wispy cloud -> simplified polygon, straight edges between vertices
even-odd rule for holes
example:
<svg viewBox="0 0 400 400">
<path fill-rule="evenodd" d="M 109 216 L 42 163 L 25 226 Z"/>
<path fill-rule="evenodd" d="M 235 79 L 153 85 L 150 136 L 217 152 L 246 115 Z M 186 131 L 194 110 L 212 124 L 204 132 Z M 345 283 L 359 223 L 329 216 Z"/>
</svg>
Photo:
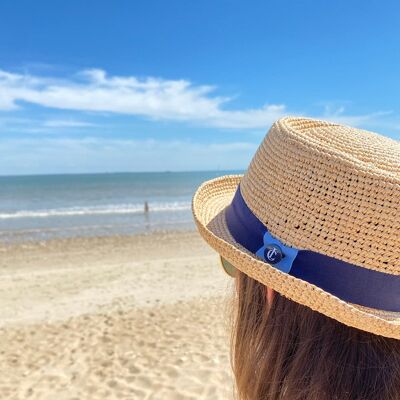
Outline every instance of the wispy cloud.
<svg viewBox="0 0 400 400">
<path fill-rule="evenodd" d="M 357 127 L 373 123 L 378 121 L 382 123 L 382 119 L 389 116 L 394 113 L 391 111 L 381 111 L 364 114 L 354 115 L 346 114 L 346 109 L 344 105 L 339 105 L 335 106 L 332 104 L 322 104 L 324 109 L 324 110 L 321 116 L 323 119 L 338 123 Z"/>
<path fill-rule="evenodd" d="M 53 119 L 51 120 L 46 120 L 41 124 L 45 127 L 52 128 L 78 128 L 95 127 L 98 125 L 90 122 L 78 120 L 63 120 Z"/>
<path fill-rule="evenodd" d="M 285 104 L 266 104 L 260 108 L 231 109 L 227 107 L 234 98 L 215 95 L 216 87 L 208 85 L 196 85 L 187 80 L 168 80 L 150 77 L 140 79 L 133 76 L 109 76 L 101 69 L 82 70 L 69 79 L 61 79 L 48 76 L 39 76 L 9 72 L 0 69 L 0 110 L 14 110 L 22 106 L 21 101 L 54 109 L 113 113 L 148 117 L 156 120 L 187 121 L 214 127 L 236 129 L 265 129 L 277 119 L 288 114 L 301 114 L 301 112 L 289 111 Z M 381 117 L 384 113 L 380 112 L 363 115 L 346 115 L 343 109 L 339 108 L 333 112 L 327 109 L 323 116 L 329 119 L 358 126 L 364 123 Z M 64 122 L 48 122 L 53 127 L 82 126 L 86 123 Z"/>
<path fill-rule="evenodd" d="M 96 128 L 100 125 L 90 122 L 71 118 L 63 119 L 50 119 L 35 117 L 36 118 L 22 117 L 14 117 L 0 114 L 0 133 L 40 134 L 48 134 L 68 132 L 75 129 L 79 130 L 90 128 Z"/>
</svg>

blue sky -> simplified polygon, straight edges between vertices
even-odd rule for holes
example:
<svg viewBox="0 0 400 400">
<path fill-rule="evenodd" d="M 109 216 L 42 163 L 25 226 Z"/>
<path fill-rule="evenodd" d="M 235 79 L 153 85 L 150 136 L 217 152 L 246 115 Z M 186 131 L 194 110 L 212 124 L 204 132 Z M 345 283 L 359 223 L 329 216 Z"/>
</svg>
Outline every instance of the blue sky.
<svg viewBox="0 0 400 400">
<path fill-rule="evenodd" d="M 0 4 L 0 174 L 231 169 L 245 168 L 255 150 L 273 121 L 285 115 L 302 115 L 332 120 L 378 132 L 400 140 L 400 30 L 398 22 L 400 3 L 371 1 L 207 1 L 76 1 L 37 1 L 3 0 Z"/>
</svg>

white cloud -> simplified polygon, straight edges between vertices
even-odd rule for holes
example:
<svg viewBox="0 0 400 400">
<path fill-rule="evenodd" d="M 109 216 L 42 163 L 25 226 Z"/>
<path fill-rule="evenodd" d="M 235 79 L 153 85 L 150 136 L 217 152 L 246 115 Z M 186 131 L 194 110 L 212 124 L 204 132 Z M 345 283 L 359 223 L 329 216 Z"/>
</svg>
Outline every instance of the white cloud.
<svg viewBox="0 0 400 400">
<path fill-rule="evenodd" d="M 288 110 L 285 104 L 266 104 L 258 108 L 236 109 L 226 108 L 233 98 L 215 95 L 216 87 L 208 85 L 196 85 L 187 80 L 169 80 L 151 77 L 139 78 L 132 76 L 110 76 L 102 69 L 90 69 L 81 71 L 66 80 L 49 76 L 37 76 L 26 74 L 21 74 L 0 70 L 0 110 L 11 111 L 22 107 L 21 102 L 26 102 L 47 108 L 100 113 L 114 113 L 146 117 L 156 120 L 185 121 L 212 127 L 235 129 L 261 129 L 265 131 L 277 119 L 287 114 L 296 115 L 304 114 L 298 111 Z M 345 114 L 344 108 L 340 106 L 335 109 L 327 106 L 322 114 L 314 116 L 354 126 L 379 125 L 390 112 L 380 111 L 367 114 L 353 115 Z M 69 128 L 90 126 L 90 124 L 83 122 L 47 122 L 49 127 Z M 398 122 L 394 121 L 391 126 L 398 126 Z"/>
<path fill-rule="evenodd" d="M 0 134 L 14 133 L 31 134 L 47 134 L 58 133 L 68 131 L 68 132 L 74 129 L 82 129 L 98 127 L 99 125 L 87 121 L 69 118 L 59 119 L 24 118 L 7 116 L 1 113 L 0 114 Z"/>
<path fill-rule="evenodd" d="M 374 112 L 367 114 L 357 115 L 353 115 L 345 114 L 345 108 L 343 105 L 335 107 L 329 104 L 324 104 L 324 112 L 321 117 L 323 119 L 342 124 L 358 127 L 369 124 L 379 121 L 380 123 L 382 118 L 393 114 L 392 111 L 382 111 Z"/>
<path fill-rule="evenodd" d="M 26 138 L 22 139 L 5 139 L 0 142 L 0 175 L 17 174 L 64 173 L 132 171 L 163 171 L 167 170 L 176 171 L 214 169 L 230 169 L 245 168 L 248 164 L 257 147 L 257 144 L 247 142 L 217 143 L 204 144 L 187 141 L 164 141 L 151 139 L 145 140 L 123 140 L 88 138 L 75 139 L 67 138 L 43 138 L 39 141 L 34 138 Z"/>
<path fill-rule="evenodd" d="M 248 129 L 260 128 L 264 129 L 274 121 L 286 113 L 286 109 L 284 105 L 269 104 L 257 109 L 227 110 L 222 107 L 232 99 L 213 95 L 216 87 L 205 85 L 195 85 L 186 80 L 167 80 L 155 78 L 146 78 L 107 76 L 105 71 L 97 69 L 80 71 L 73 79 L 65 80 L 59 80 L 49 77 L 38 77 L 30 75 L 23 75 L 0 70 L 0 110 L 12 110 L 18 108 L 21 101 L 27 102 L 45 107 L 58 109 L 115 113 L 141 116 L 157 119 L 194 122 L 216 127 Z"/>
<path fill-rule="evenodd" d="M 45 120 L 42 124 L 43 127 L 54 128 L 80 128 L 91 127 L 95 127 L 98 125 L 89 122 L 78 120 L 59 120 L 53 119 L 55 120 Z"/>
</svg>

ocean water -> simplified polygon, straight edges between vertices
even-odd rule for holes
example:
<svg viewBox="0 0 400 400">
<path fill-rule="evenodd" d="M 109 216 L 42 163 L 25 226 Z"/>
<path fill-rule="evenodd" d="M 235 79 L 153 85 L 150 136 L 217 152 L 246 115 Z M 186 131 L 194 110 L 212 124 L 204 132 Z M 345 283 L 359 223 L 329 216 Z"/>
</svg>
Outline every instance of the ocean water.
<svg viewBox="0 0 400 400">
<path fill-rule="evenodd" d="M 191 213 L 191 199 L 195 190 L 203 181 L 222 175 L 242 172 L 240 171 L 212 171 L 206 172 L 124 173 L 24 176 L 0 177 L 0 241 L 5 243 L 33 240 L 44 240 L 62 237 L 125 235 L 162 230 L 182 230 L 194 228 Z M 145 214 L 144 203 L 148 202 L 149 212 Z"/>
</svg>

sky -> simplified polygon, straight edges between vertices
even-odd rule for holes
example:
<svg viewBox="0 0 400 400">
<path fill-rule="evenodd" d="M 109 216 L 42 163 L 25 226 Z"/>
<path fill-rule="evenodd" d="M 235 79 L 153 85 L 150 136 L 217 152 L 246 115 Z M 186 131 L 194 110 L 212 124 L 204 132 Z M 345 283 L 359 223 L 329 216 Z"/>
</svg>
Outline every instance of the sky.
<svg viewBox="0 0 400 400">
<path fill-rule="evenodd" d="M 396 1 L 265 1 L 246 1 L 204 0 L 197 2 L 184 0 L 108 1 L 1 0 L 0 5 L 0 175 L 133 171 L 161 171 L 245 169 L 255 151 L 273 122 L 286 115 L 299 115 L 329 120 L 378 132 L 400 141 L 400 30 L 398 21 L 400 3 Z"/>
</svg>

